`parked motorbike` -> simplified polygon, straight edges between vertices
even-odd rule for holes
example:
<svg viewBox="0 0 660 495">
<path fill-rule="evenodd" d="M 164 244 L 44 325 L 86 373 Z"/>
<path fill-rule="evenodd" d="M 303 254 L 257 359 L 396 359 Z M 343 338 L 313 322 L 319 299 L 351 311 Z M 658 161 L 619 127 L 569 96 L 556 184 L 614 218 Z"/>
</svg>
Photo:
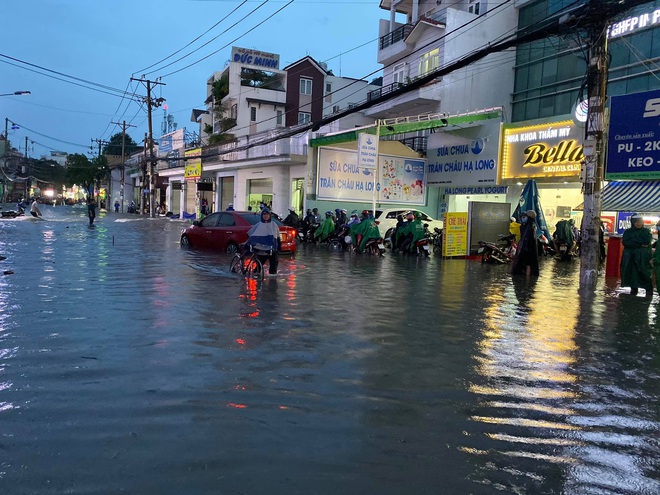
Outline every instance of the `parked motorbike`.
<svg viewBox="0 0 660 495">
<path fill-rule="evenodd" d="M 379 256 L 383 256 L 385 252 L 385 247 L 383 243 L 383 238 L 373 239 L 368 240 L 365 246 L 364 251 L 365 253 Z"/>
<path fill-rule="evenodd" d="M 442 255 L 442 237 L 443 233 L 441 229 L 435 227 L 433 232 L 429 232 L 428 237 L 429 244 L 431 248 L 434 255 Z"/>
<path fill-rule="evenodd" d="M 16 210 L 2 211 L 0 211 L 0 214 L 2 218 L 14 218 L 18 216 L 23 216 L 25 211 L 24 207 L 19 203 L 16 208 Z"/>
<path fill-rule="evenodd" d="M 499 234 L 498 237 L 499 238 L 498 242 L 478 241 L 479 246 L 478 253 L 481 254 L 481 262 L 484 263 L 490 262 L 504 264 L 511 262 L 515 256 L 517 248 L 514 234 Z"/>
</svg>

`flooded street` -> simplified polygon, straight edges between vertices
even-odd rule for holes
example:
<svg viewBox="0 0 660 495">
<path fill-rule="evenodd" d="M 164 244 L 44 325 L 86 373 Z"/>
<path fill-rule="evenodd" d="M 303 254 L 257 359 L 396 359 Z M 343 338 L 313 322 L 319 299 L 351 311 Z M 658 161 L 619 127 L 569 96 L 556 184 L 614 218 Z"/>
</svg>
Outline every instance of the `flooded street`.
<svg viewBox="0 0 660 495">
<path fill-rule="evenodd" d="M 302 244 L 296 257 L 281 256 L 280 273 L 259 283 L 228 273 L 229 257 L 179 247 L 179 234 L 184 222 L 109 213 L 89 228 L 84 207 L 42 207 L 45 220 L 0 219 L 0 269 L 15 272 L 0 277 L 0 492 L 4 494 L 212 493 L 233 494 L 281 493 L 294 494 L 374 493 L 660 494 L 660 321 L 657 294 L 652 301 L 629 296 L 604 280 L 590 297 L 577 294 L 579 265 L 543 259 L 539 280 L 512 279 L 503 266 L 483 265 L 477 261 L 357 256 Z"/>
</svg>

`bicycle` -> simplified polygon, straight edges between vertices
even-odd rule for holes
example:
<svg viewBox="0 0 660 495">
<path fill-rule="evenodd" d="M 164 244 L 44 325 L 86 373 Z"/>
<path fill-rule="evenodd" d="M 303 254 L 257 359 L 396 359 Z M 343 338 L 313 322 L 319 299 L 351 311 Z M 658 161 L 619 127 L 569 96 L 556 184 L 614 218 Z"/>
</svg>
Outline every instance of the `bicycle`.
<svg viewBox="0 0 660 495">
<path fill-rule="evenodd" d="M 260 250 L 251 245 L 248 245 L 240 252 L 235 253 L 230 263 L 230 267 L 229 269 L 231 273 L 240 273 L 245 276 L 252 278 L 264 279 L 264 269 L 262 261 L 259 258 L 259 256 L 269 256 L 272 252 L 268 250 Z"/>
</svg>

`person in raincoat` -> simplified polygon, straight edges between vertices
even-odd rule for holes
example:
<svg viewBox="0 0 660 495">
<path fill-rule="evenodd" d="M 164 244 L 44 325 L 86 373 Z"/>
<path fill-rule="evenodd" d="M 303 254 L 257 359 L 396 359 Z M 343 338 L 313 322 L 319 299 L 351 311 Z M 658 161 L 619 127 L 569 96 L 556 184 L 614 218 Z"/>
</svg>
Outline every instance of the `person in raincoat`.
<svg viewBox="0 0 660 495">
<path fill-rule="evenodd" d="M 509 232 L 515 236 L 515 240 L 516 244 L 519 243 L 521 237 L 520 232 L 521 224 L 517 222 L 515 217 L 513 215 L 511 218 L 510 216 Z"/>
<path fill-rule="evenodd" d="M 390 239 L 391 249 L 392 253 L 396 253 L 399 248 L 400 244 L 399 245 L 400 234 L 405 225 L 404 218 L 402 214 L 396 215 L 397 222 L 391 235 Z"/>
<path fill-rule="evenodd" d="M 364 249 L 368 241 L 372 239 L 380 239 L 381 237 L 379 229 L 374 219 L 370 218 L 368 210 L 364 210 L 362 213 L 362 218 L 360 223 L 352 225 L 350 229 L 351 240 L 358 252 L 363 252 Z"/>
<path fill-rule="evenodd" d="M 650 230 L 645 227 L 643 217 L 639 214 L 634 214 L 630 219 L 631 223 L 631 227 L 625 230 L 623 235 L 622 242 L 624 249 L 621 261 L 620 269 L 621 273 L 621 287 L 631 287 L 630 295 L 636 295 L 640 287 L 645 289 L 647 298 L 652 296 L 652 254 L 651 250 L 652 236 Z"/>
<path fill-rule="evenodd" d="M 325 214 L 325 220 L 315 232 L 314 235 L 314 242 L 318 241 L 322 242 L 326 241 L 329 237 L 333 235 L 335 231 L 335 226 L 334 213 L 331 211 L 327 211 Z"/>
<path fill-rule="evenodd" d="M 267 252 L 270 254 L 259 254 L 258 256 L 261 262 L 269 261 L 269 274 L 276 274 L 279 260 L 278 253 L 281 246 L 280 233 L 278 225 L 271 220 L 271 213 L 269 208 L 264 207 L 261 212 L 261 221 L 251 227 L 248 233 L 248 239 L 245 246 L 250 246 L 257 252 Z"/>
<path fill-rule="evenodd" d="M 412 221 L 406 227 L 406 238 L 401 245 L 401 251 L 405 254 L 415 254 L 415 245 L 420 239 L 424 238 L 425 234 L 424 226 L 421 220 L 421 214 L 418 212 L 414 212 Z"/>
<path fill-rule="evenodd" d="M 393 245 L 396 246 L 396 250 L 400 250 L 401 252 L 405 252 L 404 243 L 406 243 L 408 236 L 411 231 L 411 226 L 414 220 L 414 214 L 411 210 L 405 213 L 405 220 L 401 224 L 397 223 L 396 231 L 393 236 L 394 236 L 395 241 Z"/>
<path fill-rule="evenodd" d="M 559 253 L 559 244 L 563 242 L 567 244 L 568 248 L 568 253 L 571 254 L 573 253 L 575 246 L 575 239 L 572 227 L 573 226 L 572 219 L 570 220 L 560 220 L 556 225 L 556 229 L 553 236 L 554 243 L 556 252 Z M 556 257 L 561 257 L 558 253 Z"/>
<path fill-rule="evenodd" d="M 521 225 L 520 229 L 521 237 L 516 254 L 512 264 L 511 274 L 522 274 L 538 276 L 539 272 L 537 239 L 536 214 L 535 210 L 528 210 L 520 215 Z"/>
</svg>

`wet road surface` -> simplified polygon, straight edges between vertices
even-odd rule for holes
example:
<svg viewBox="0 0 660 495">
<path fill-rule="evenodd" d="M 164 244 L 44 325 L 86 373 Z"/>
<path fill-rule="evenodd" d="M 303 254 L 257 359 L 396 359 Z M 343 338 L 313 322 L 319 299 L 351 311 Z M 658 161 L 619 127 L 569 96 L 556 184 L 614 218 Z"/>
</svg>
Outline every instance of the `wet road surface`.
<svg viewBox="0 0 660 495">
<path fill-rule="evenodd" d="M 539 280 L 512 279 L 505 267 L 484 265 L 476 261 L 356 256 L 303 244 L 295 258 L 281 257 L 280 274 L 258 283 L 228 273 L 227 256 L 179 248 L 181 222 L 109 213 L 89 228 L 83 207 L 43 207 L 45 220 L 0 220 L 0 269 L 15 272 L 0 278 L 0 493 L 73 494 L 146 493 L 299 494 L 374 493 L 660 494 L 660 320 L 657 313 L 658 295 L 651 301 L 622 294 L 612 280 L 587 297 L 577 294 L 578 265 L 544 259 Z"/>
</svg>

